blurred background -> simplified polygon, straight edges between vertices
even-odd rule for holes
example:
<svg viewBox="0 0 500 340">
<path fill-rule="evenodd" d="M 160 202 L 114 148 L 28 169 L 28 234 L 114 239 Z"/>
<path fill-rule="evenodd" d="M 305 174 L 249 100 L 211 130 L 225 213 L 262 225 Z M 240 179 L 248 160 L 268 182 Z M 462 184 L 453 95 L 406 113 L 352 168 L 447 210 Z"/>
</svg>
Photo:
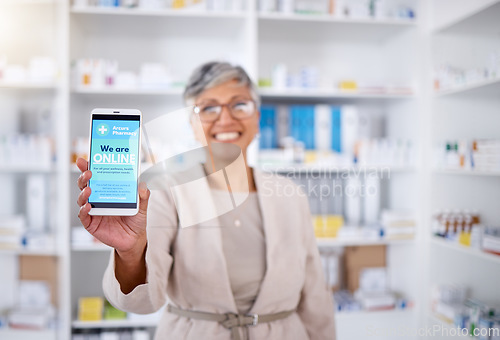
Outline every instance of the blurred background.
<svg viewBox="0 0 500 340">
<path fill-rule="evenodd" d="M 0 0 L 0 186 L 3 190 L 0 207 L 0 339 L 151 339 L 159 315 L 141 316 L 116 310 L 104 300 L 100 282 L 111 250 L 95 241 L 78 223 L 76 157 L 87 157 L 90 110 L 97 107 L 134 108 L 142 111 L 145 122 L 184 106 L 182 99 L 183 86 L 193 69 L 206 61 L 223 60 L 242 65 L 258 85 L 262 99 L 260 135 L 251 148 L 249 158 L 251 165 L 284 175 L 306 188 L 327 283 L 336 304 L 337 339 L 388 339 L 447 338 L 459 329 L 500 329 L 500 207 L 500 0 Z M 483 334 L 478 339 L 494 340 L 500 338 Z M 440 329 L 429 336 L 427 328 Z"/>
</svg>

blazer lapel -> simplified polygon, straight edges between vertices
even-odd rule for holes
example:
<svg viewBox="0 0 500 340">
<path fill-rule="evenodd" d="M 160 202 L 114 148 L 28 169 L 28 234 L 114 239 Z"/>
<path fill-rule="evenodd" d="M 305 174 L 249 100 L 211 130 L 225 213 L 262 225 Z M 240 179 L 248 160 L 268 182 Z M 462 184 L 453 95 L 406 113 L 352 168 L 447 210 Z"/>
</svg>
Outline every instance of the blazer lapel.
<svg viewBox="0 0 500 340">
<path fill-rule="evenodd" d="M 265 235 L 266 253 L 266 271 L 259 291 L 255 301 L 249 312 L 251 313 L 255 313 L 255 311 L 261 311 L 266 308 L 266 301 L 270 295 L 274 288 L 271 285 L 272 282 L 276 282 L 273 276 L 273 260 L 277 241 L 277 236 L 275 228 L 273 228 L 273 221 L 275 221 L 274 210 L 273 195 L 267 195 L 263 193 L 264 187 L 265 175 L 259 169 L 254 169 L 254 178 L 257 189 L 257 193 L 259 200 L 259 204 L 262 216 L 263 227 Z"/>
</svg>

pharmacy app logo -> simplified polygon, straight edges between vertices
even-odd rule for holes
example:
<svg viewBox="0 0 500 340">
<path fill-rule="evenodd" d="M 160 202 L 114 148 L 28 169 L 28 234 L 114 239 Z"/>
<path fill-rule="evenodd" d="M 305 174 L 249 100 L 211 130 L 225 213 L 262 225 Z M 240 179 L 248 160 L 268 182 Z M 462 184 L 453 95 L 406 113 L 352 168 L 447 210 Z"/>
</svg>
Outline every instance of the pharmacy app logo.
<svg viewBox="0 0 500 340">
<path fill-rule="evenodd" d="M 106 124 L 103 123 L 99 125 L 96 130 L 98 135 L 101 136 L 106 136 L 109 132 L 109 126 Z"/>
</svg>

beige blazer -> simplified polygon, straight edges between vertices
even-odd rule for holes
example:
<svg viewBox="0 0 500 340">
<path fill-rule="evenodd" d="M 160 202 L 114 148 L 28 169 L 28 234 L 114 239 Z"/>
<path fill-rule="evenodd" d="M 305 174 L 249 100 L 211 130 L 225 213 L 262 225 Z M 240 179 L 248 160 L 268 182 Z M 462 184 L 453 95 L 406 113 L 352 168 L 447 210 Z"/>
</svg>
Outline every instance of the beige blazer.
<svg viewBox="0 0 500 340">
<path fill-rule="evenodd" d="M 255 314 L 267 314 L 296 309 L 295 313 L 285 319 L 249 327 L 249 338 L 253 340 L 278 340 L 335 339 L 335 334 L 332 298 L 326 287 L 306 196 L 289 179 L 255 170 L 254 174 L 263 220 L 266 242 L 266 272 L 258 295 L 250 313 Z M 179 228 L 177 213 L 171 195 L 165 190 L 152 190 L 148 211 L 148 244 L 146 252 L 147 283 L 139 286 L 127 295 L 123 294 L 114 273 L 114 252 L 104 275 L 103 286 L 105 296 L 118 309 L 143 314 L 157 311 L 167 302 L 184 309 L 216 313 L 238 313 L 231 289 L 217 219 L 191 227 Z M 230 340 L 230 331 L 215 322 L 189 319 L 165 312 L 162 317 L 156 331 L 155 339 L 190 340 Z"/>
</svg>

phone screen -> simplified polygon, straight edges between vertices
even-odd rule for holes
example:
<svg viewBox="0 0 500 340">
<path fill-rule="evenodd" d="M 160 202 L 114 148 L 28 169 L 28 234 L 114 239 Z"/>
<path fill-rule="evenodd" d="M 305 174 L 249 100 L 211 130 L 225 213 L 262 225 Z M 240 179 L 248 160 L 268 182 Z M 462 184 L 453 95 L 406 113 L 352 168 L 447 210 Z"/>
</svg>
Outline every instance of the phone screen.
<svg viewBox="0 0 500 340">
<path fill-rule="evenodd" d="M 139 159 L 140 127 L 140 115 L 92 114 L 89 168 L 93 174 L 89 184 L 91 191 L 89 202 L 93 208 L 109 208 L 114 209 L 119 208 L 132 209 L 137 207 L 137 183 Z"/>
</svg>

